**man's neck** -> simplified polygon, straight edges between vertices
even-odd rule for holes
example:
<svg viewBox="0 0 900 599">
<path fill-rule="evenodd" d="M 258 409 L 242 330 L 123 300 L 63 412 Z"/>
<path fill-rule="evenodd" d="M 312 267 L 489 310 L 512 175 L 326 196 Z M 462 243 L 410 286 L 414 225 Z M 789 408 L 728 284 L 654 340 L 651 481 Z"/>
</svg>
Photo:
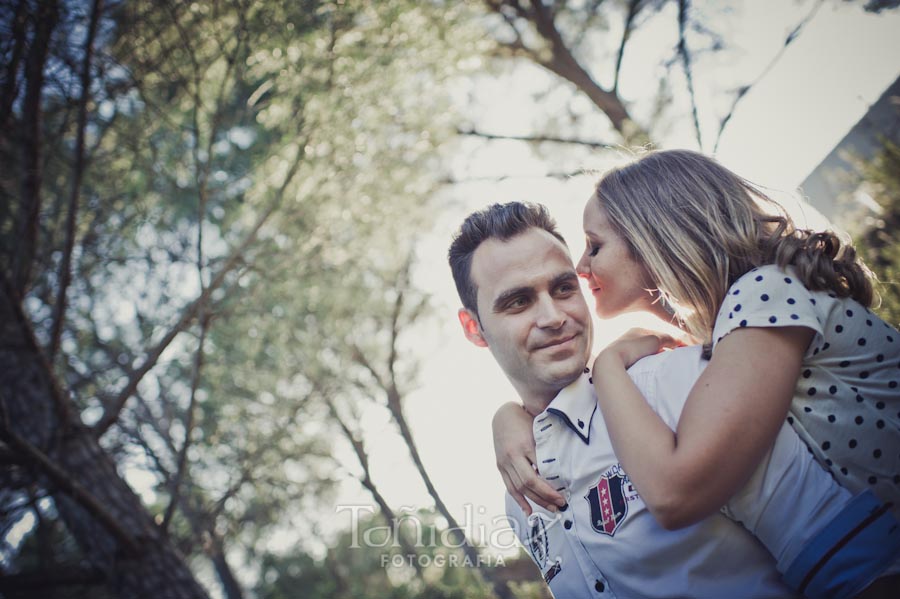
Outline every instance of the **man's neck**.
<svg viewBox="0 0 900 599">
<path fill-rule="evenodd" d="M 570 381 L 560 381 L 553 385 L 549 385 L 545 388 L 539 389 L 517 385 L 516 382 L 510 379 L 520 398 L 526 411 L 533 417 L 543 412 L 561 391 L 576 381 L 583 374 L 579 372 Z"/>
<path fill-rule="evenodd" d="M 561 389 L 551 390 L 540 393 L 537 393 L 532 390 L 524 390 L 518 389 L 520 398 L 526 411 L 533 417 L 535 417 L 545 410 L 557 395 Z"/>
</svg>

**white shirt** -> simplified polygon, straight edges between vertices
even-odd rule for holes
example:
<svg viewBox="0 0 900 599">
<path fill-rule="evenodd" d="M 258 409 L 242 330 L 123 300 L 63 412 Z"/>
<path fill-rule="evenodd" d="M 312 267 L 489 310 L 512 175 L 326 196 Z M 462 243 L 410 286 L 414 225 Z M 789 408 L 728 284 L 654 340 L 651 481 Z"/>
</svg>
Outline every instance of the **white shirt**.
<svg viewBox="0 0 900 599">
<path fill-rule="evenodd" d="M 533 424 L 540 473 L 568 499 L 568 509 L 555 515 L 533 505 L 535 515 L 527 519 L 516 503 L 507 495 L 507 511 L 511 524 L 557 597 L 789 597 L 795 594 L 781 581 L 773 554 L 783 570 L 824 522 L 829 522 L 851 499 L 850 493 L 837 485 L 815 461 L 790 427 L 785 424 L 773 448 L 747 486 L 728 503 L 729 516 L 744 523 L 769 549 L 742 526 L 718 514 L 678 531 L 666 531 L 659 526 L 633 488 L 615 455 L 587 373 L 559 393 Z M 647 357 L 628 371 L 650 404 L 674 430 L 687 395 L 704 367 L 699 346 Z"/>
</svg>

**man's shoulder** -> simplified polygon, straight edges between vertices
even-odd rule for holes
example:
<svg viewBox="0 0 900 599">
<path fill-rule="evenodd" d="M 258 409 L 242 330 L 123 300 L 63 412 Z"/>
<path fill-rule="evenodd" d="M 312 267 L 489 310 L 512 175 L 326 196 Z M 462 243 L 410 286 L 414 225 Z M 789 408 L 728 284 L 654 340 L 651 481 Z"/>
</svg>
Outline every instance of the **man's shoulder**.
<svg viewBox="0 0 900 599">
<path fill-rule="evenodd" d="M 683 376 L 692 376 L 696 378 L 706 365 L 706 361 L 702 357 L 702 346 L 694 345 L 663 352 L 643 358 L 629 368 L 628 372 L 632 377 L 663 376 L 684 372 Z"/>
<path fill-rule="evenodd" d="M 702 347 L 692 346 L 664 352 L 644 358 L 636 363 L 629 369 L 628 373 L 648 403 L 670 427 L 675 428 L 688 395 L 702 372 L 706 362 L 702 357 Z"/>
</svg>

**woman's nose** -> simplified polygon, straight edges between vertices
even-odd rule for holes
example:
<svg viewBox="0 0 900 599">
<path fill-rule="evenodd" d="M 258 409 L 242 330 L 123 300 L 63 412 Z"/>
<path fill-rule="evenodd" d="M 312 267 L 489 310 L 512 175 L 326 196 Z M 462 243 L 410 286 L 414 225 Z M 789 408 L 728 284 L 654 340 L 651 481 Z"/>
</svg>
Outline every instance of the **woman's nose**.
<svg viewBox="0 0 900 599">
<path fill-rule="evenodd" d="M 576 273 L 581 277 L 586 278 L 590 277 L 591 272 L 590 267 L 590 260 L 588 255 L 587 250 L 585 250 L 579 260 L 576 266 Z"/>
</svg>

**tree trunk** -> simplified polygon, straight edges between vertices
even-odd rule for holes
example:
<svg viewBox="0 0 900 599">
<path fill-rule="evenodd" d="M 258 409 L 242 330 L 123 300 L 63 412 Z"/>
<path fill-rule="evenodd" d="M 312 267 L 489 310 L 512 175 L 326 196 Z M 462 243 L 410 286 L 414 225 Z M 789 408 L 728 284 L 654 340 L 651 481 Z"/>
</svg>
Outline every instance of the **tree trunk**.
<svg viewBox="0 0 900 599">
<path fill-rule="evenodd" d="M 201 598 L 207 596 L 181 557 L 160 532 L 138 497 L 117 473 L 114 462 L 76 417 L 68 418 L 64 403 L 68 400 L 59 389 L 46 360 L 39 349 L 10 282 L 0 275 L 0 400 L 2 406 L 4 440 L 34 466 L 35 480 L 52 493 L 60 517 L 81 547 L 88 562 L 103 575 L 111 590 L 123 598 Z"/>
<path fill-rule="evenodd" d="M 38 225 L 41 202 L 41 141 L 43 137 L 41 129 L 41 101 L 44 82 L 44 70 L 49 50 L 51 38 L 59 17 L 57 2 L 53 0 L 39 3 L 34 34 L 25 64 L 25 93 L 22 105 L 22 167 L 24 171 L 22 179 L 18 229 L 20 246 L 16 256 L 14 277 L 17 291 L 22 295 L 28 286 L 37 243 Z"/>
<path fill-rule="evenodd" d="M 227 599 L 243 599 L 243 592 L 241 587 L 236 579 L 230 566 L 226 560 L 224 550 L 219 539 L 214 539 L 209 550 L 209 556 L 214 566 L 218 578 L 222 587 L 224 594 Z"/>
</svg>

